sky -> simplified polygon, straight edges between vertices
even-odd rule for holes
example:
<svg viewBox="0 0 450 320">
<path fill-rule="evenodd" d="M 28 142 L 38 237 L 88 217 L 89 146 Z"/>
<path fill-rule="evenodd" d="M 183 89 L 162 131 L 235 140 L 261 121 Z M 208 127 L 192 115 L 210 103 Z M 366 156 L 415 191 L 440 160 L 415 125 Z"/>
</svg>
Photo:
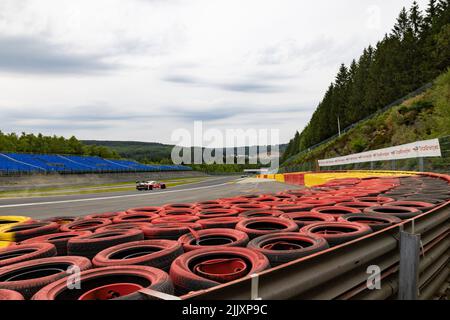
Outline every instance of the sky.
<svg viewBox="0 0 450 320">
<path fill-rule="evenodd" d="M 357 58 L 368 45 L 375 45 L 392 27 L 402 7 L 410 7 L 412 0 L 318 0 L 312 1 L 292 0 L 0 0 L 0 130 L 4 132 L 25 132 L 100 140 L 128 140 L 170 143 L 173 132 L 178 129 L 193 130 L 194 121 L 203 121 L 204 129 L 272 129 L 279 130 L 279 143 L 285 143 L 306 125 L 328 86 L 332 82 L 341 63 L 349 64 L 353 58 Z M 424 9 L 428 0 L 419 0 L 419 5 Z"/>
</svg>

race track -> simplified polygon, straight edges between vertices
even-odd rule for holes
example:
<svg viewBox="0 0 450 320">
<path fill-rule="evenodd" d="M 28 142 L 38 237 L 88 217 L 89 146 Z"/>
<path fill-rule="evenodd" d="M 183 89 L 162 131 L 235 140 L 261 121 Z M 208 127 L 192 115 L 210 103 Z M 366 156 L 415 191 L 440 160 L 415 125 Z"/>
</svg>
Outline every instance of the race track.
<svg viewBox="0 0 450 320">
<path fill-rule="evenodd" d="M 122 211 L 133 207 L 152 206 L 158 206 L 168 203 L 193 202 L 202 201 L 253 193 L 269 193 L 298 188 L 273 181 L 249 179 L 239 179 L 235 177 L 213 177 L 201 182 L 182 185 L 165 190 L 119 192 L 88 195 L 79 195 L 32 198 L 6 199 L 0 200 L 0 215 L 21 215 L 39 219 L 47 218 L 55 216 L 82 215 L 114 211 Z"/>
</svg>

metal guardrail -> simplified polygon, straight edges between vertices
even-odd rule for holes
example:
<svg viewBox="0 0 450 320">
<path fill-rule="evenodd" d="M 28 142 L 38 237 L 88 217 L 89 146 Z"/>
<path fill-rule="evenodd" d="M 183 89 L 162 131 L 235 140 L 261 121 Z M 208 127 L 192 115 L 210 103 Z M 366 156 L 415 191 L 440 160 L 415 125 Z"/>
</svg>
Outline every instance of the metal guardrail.
<svg viewBox="0 0 450 320">
<path fill-rule="evenodd" d="M 422 93 L 428 89 L 432 87 L 433 83 L 431 82 L 426 84 L 405 96 L 401 98 L 396 100 L 388 105 L 378 110 L 374 113 L 364 118 L 341 130 L 341 135 L 347 132 L 361 123 L 381 114 L 393 107 L 400 105 L 401 103 Z M 331 141 L 339 137 L 338 133 L 296 154 L 285 160 L 285 163 L 290 163 L 290 162 L 307 153 L 312 151 L 318 147 Z"/>
<path fill-rule="evenodd" d="M 396 298 L 399 278 L 398 271 L 400 260 L 399 240 L 401 231 L 421 235 L 422 252 L 419 267 L 419 299 L 430 299 L 434 294 L 447 288 L 449 272 L 450 214 L 450 201 L 429 212 L 406 221 L 398 225 L 331 249 L 273 269 L 258 274 L 258 295 L 262 300 L 307 299 L 380 299 Z M 228 284 L 221 285 L 201 292 L 192 293 L 182 297 L 184 299 L 218 300 L 247 300 L 252 298 L 253 277 L 247 277 Z M 368 274 L 367 268 L 374 265 L 381 269 L 381 289 L 370 290 L 367 285 Z"/>
</svg>

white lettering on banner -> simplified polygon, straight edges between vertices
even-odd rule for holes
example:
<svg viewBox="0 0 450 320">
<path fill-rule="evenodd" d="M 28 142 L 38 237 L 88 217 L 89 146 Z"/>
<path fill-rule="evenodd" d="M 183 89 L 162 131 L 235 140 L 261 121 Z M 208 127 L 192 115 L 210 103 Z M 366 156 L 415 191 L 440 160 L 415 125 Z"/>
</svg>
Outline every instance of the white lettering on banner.
<svg viewBox="0 0 450 320">
<path fill-rule="evenodd" d="M 441 151 L 439 141 L 439 139 L 433 139 L 431 140 L 419 141 L 412 143 L 388 148 L 376 150 L 329 159 L 319 160 L 318 162 L 320 167 L 329 166 L 333 166 L 357 163 L 388 160 L 392 160 L 427 157 L 441 157 Z"/>
</svg>

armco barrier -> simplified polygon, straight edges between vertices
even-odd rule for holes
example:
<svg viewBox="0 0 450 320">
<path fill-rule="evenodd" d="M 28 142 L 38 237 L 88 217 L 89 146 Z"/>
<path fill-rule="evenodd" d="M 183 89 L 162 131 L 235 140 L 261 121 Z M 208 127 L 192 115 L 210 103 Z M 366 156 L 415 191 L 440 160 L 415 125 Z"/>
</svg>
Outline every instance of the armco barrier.
<svg viewBox="0 0 450 320">
<path fill-rule="evenodd" d="M 317 299 L 321 300 L 336 299 L 397 299 L 399 290 L 400 233 L 405 232 L 416 235 L 420 235 L 421 247 L 418 283 L 418 299 L 430 299 L 437 293 L 442 293 L 447 290 L 450 271 L 449 265 L 450 227 L 450 200 L 430 211 L 383 230 L 321 252 L 266 271 L 206 290 L 185 295 L 182 299 L 221 300 L 272 299 L 278 300 L 287 299 Z M 376 290 L 369 288 L 368 283 L 370 272 L 374 266 L 381 272 L 379 286 Z M 422 175 L 450 181 L 450 176 L 430 173 L 415 173 Z"/>
</svg>

